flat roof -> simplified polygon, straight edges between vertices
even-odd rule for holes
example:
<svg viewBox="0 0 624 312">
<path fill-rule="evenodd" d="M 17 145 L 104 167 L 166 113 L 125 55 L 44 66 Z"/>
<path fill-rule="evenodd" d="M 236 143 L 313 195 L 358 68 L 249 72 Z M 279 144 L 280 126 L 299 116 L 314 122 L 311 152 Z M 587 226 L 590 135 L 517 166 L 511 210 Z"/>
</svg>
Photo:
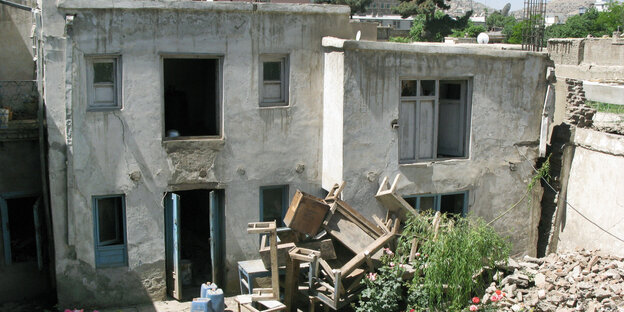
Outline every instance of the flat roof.
<svg viewBox="0 0 624 312">
<path fill-rule="evenodd" d="M 322 42 L 323 47 L 350 50 L 362 50 L 386 52 L 420 53 L 427 54 L 460 55 L 469 55 L 489 57 L 508 58 L 525 58 L 529 56 L 548 57 L 547 52 L 537 52 L 518 50 L 517 45 L 493 44 L 456 44 L 434 43 L 426 43 L 422 42 L 408 43 L 382 42 L 349 40 L 332 37 L 323 37 Z"/>
</svg>

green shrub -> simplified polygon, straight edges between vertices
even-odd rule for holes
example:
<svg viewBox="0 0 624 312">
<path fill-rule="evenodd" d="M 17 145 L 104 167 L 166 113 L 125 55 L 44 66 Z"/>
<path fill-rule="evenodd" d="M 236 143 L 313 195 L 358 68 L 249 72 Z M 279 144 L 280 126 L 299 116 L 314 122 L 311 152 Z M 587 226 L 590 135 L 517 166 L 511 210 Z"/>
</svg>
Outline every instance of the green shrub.
<svg viewBox="0 0 624 312">
<path fill-rule="evenodd" d="M 397 242 L 396 254 L 389 260 L 385 260 L 386 265 L 382 266 L 374 279 L 364 279 L 366 288 L 362 293 L 356 312 L 379 311 L 385 312 L 409 310 L 420 311 L 460 311 L 466 307 L 472 296 L 483 293 L 491 279 L 487 270 L 480 276 L 485 268 L 494 268 L 496 262 L 504 261 L 509 257 L 510 243 L 499 235 L 481 219 L 476 217 L 462 218 L 452 215 L 442 215 L 439 229 L 435 241 L 432 225 L 434 216 L 428 212 L 408 219 Z M 402 263 L 407 262 L 414 237 L 419 240 L 420 246 L 412 265 L 417 272 L 411 281 L 401 282 L 403 272 Z M 388 261 L 392 261 L 395 266 L 390 266 Z"/>
</svg>

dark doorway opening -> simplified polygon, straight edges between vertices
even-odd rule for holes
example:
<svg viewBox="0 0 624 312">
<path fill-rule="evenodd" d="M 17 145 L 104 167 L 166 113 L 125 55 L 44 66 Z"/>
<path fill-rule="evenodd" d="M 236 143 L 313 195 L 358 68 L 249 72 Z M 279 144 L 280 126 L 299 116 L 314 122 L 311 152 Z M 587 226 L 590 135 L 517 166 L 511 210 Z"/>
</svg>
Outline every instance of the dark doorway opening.
<svg viewBox="0 0 624 312">
<path fill-rule="evenodd" d="M 165 136 L 171 138 L 175 137 L 202 136 L 220 136 L 219 101 L 219 59 L 215 58 L 210 59 L 190 58 L 169 58 L 163 60 L 165 111 Z"/>
<path fill-rule="evenodd" d="M 217 283 L 222 288 L 220 275 L 221 269 L 223 230 L 221 225 L 223 220 L 223 210 L 222 191 L 216 190 L 202 190 L 179 191 L 172 193 L 167 193 L 165 216 L 166 226 L 166 253 L 167 287 L 169 294 L 176 299 L 181 300 L 192 299 L 200 294 L 201 284 L 207 282 Z"/>
<path fill-rule="evenodd" d="M 13 263 L 26 262 L 33 262 L 37 261 L 37 248 L 35 224 L 33 207 L 37 199 L 36 197 L 13 198 L 6 200 L 8 213 L 9 227 L 11 260 Z"/>
</svg>

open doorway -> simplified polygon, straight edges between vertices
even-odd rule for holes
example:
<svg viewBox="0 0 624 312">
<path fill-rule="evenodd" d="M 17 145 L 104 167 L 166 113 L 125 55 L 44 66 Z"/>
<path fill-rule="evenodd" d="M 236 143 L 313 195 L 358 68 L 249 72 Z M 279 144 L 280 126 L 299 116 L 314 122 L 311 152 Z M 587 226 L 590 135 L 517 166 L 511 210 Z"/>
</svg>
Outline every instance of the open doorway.
<svg viewBox="0 0 624 312">
<path fill-rule="evenodd" d="M 205 190 L 201 189 L 167 193 L 165 202 L 166 244 L 167 291 L 170 296 L 179 300 L 189 300 L 200 295 L 201 283 L 210 282 L 217 283 L 221 288 L 221 271 L 223 254 L 222 250 L 223 234 L 223 209 L 222 190 Z"/>
</svg>

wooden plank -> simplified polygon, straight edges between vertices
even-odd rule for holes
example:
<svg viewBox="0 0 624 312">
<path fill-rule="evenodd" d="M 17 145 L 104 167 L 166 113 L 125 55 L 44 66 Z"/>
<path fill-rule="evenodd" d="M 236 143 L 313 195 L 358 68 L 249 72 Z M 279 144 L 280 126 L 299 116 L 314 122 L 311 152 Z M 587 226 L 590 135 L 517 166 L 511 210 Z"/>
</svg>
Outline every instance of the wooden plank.
<svg viewBox="0 0 624 312">
<path fill-rule="evenodd" d="M 384 234 L 375 226 L 375 224 L 370 221 L 358 212 L 352 207 L 347 203 L 341 200 L 337 200 L 338 206 L 338 210 L 343 214 L 350 217 L 355 219 L 354 223 L 355 222 L 361 226 L 366 229 L 366 231 L 376 238 Z"/>
<path fill-rule="evenodd" d="M 329 209 L 329 205 L 324 200 L 303 192 L 297 190 L 292 200 L 285 217 L 284 218 L 284 223 L 293 230 L 313 236 L 317 233 Z"/>
<path fill-rule="evenodd" d="M 332 281 L 333 282 L 335 278 L 333 274 L 333 270 L 330 266 L 324 259 L 320 258 L 319 257 L 318 261 L 322 268 L 326 273 L 328 276 Z"/>
<path fill-rule="evenodd" d="M 386 225 L 380 218 L 375 215 L 371 216 L 379 228 L 385 233 L 383 234 L 390 232 L 390 231 L 386 226 Z"/>
<path fill-rule="evenodd" d="M 320 253 L 320 257 L 327 260 L 332 260 L 337 258 L 332 240 L 330 239 L 323 239 L 325 240 L 302 243 L 295 244 L 299 247 L 319 251 Z"/>
<path fill-rule="evenodd" d="M 280 300 L 279 279 L 278 263 L 277 248 L 277 235 L 275 230 L 276 224 L 273 220 L 273 230 L 270 235 L 270 247 L 271 269 L 271 279 L 273 291 L 273 299 Z"/>
<path fill-rule="evenodd" d="M 286 278 L 285 289 L 284 302 L 286 306 L 287 311 L 295 312 L 296 308 L 294 304 L 294 297 L 298 290 L 298 280 L 300 268 L 300 260 L 295 257 L 288 257 L 286 265 Z"/>
<path fill-rule="evenodd" d="M 277 256 L 278 266 L 282 267 L 286 265 L 289 251 L 297 246 L 293 243 L 287 243 L 283 244 L 277 244 Z M 270 253 L 271 249 L 270 246 L 262 245 L 259 251 L 260 255 L 265 268 L 269 268 L 271 263 L 271 258 Z"/>
<path fill-rule="evenodd" d="M 356 224 L 342 215 L 341 213 L 336 213 L 329 221 L 325 228 L 329 235 L 330 235 L 336 239 L 353 252 L 357 254 L 363 251 L 369 245 L 374 242 L 374 238 L 369 235 L 369 234 Z"/>
</svg>

